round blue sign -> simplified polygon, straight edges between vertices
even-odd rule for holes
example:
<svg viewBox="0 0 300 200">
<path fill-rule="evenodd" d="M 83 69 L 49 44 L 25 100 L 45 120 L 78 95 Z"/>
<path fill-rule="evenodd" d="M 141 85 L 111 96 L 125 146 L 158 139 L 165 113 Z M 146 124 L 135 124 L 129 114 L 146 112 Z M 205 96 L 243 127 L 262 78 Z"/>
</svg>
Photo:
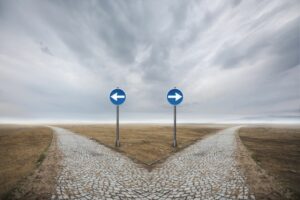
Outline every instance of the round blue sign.
<svg viewBox="0 0 300 200">
<path fill-rule="evenodd" d="M 110 94 L 110 99 L 113 104 L 118 105 L 119 105 L 125 102 L 126 96 L 125 92 L 123 90 L 119 89 L 114 89 Z"/>
<path fill-rule="evenodd" d="M 176 89 L 172 89 L 168 92 L 167 97 L 167 99 L 170 104 L 172 105 L 176 105 L 180 104 L 183 100 L 183 94 L 180 90 Z"/>
</svg>

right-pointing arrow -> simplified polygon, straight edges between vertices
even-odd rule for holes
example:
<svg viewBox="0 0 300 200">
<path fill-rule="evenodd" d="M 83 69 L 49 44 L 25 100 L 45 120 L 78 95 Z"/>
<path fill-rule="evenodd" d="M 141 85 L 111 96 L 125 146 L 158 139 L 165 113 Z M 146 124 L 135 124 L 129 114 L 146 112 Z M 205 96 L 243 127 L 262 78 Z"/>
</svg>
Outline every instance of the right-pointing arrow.
<svg viewBox="0 0 300 200">
<path fill-rule="evenodd" d="M 168 95 L 168 98 L 172 98 L 176 100 L 174 101 L 176 101 L 182 98 L 183 97 L 179 94 L 175 92 L 175 95 Z"/>
</svg>

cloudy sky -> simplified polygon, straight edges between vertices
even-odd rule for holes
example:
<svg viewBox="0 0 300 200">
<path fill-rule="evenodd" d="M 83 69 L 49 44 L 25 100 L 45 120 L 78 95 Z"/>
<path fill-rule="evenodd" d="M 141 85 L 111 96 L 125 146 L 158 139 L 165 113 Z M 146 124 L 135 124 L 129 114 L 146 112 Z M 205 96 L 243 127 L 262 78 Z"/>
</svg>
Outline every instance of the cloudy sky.
<svg viewBox="0 0 300 200">
<path fill-rule="evenodd" d="M 300 116 L 300 12 L 299 0 L 257 0 L 181 1 L 170 0 L 154 1 L 150 0 L 122 1 L 54 1 L 28 1 L 0 0 L 0 120 L 92 120 L 107 121 L 115 119 L 115 107 L 109 102 L 109 94 L 112 89 L 118 86 L 126 91 L 127 97 L 125 104 L 121 106 L 121 119 L 125 121 L 135 120 L 154 121 L 172 120 L 172 108 L 166 101 L 166 92 L 175 86 L 184 92 L 184 101 L 178 108 L 178 118 L 182 121 L 207 121 L 215 119 L 291 118 Z"/>
</svg>

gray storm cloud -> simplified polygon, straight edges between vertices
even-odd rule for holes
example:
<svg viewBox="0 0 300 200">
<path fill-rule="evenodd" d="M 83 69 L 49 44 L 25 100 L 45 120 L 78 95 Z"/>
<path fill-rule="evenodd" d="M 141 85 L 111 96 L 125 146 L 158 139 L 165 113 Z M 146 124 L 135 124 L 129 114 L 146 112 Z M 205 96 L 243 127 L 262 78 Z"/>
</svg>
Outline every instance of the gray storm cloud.
<svg viewBox="0 0 300 200">
<path fill-rule="evenodd" d="M 255 1 L 166 1 L 10 1 L 0 0 L 0 119 L 61 119 L 94 120 L 113 120 L 115 111 L 108 98 L 110 91 L 117 86 L 127 91 L 127 101 L 122 107 L 122 119 L 135 120 L 158 120 L 169 119 L 172 111 L 166 100 L 166 92 L 175 85 L 184 92 L 184 101 L 179 109 L 181 121 L 193 121 L 209 119 L 246 118 L 255 116 L 264 117 L 300 117 L 300 25 L 299 2 L 295 0 Z"/>
</svg>

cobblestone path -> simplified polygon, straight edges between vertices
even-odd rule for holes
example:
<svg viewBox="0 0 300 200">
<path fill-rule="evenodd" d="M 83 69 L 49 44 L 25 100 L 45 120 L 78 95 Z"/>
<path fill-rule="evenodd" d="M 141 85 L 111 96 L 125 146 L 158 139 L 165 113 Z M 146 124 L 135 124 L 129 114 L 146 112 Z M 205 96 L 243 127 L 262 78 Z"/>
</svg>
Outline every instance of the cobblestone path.
<svg viewBox="0 0 300 200">
<path fill-rule="evenodd" d="M 52 195 L 52 199 L 158 199 L 201 199 L 205 200 L 216 199 L 255 199 L 254 195 L 250 193 L 243 176 L 239 170 L 235 159 L 236 147 L 235 134 L 236 128 L 229 128 L 207 138 L 202 140 L 178 153 L 174 154 L 161 165 L 150 172 L 134 163 L 128 158 L 116 152 L 89 139 L 64 129 L 53 127 L 54 130 L 58 137 L 58 145 L 63 154 L 62 170 L 57 180 L 57 184 L 56 193 Z"/>
</svg>

